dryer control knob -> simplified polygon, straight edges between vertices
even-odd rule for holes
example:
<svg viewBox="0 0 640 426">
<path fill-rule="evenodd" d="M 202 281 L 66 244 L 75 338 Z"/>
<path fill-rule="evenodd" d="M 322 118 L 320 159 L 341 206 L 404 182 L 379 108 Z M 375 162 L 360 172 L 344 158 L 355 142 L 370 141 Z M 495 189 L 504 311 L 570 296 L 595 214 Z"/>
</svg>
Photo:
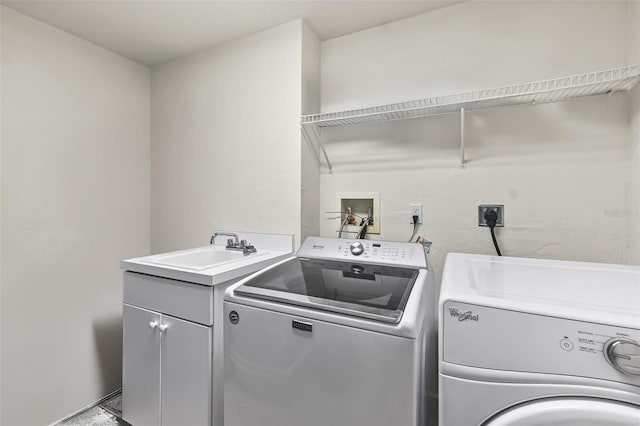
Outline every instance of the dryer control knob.
<svg viewBox="0 0 640 426">
<path fill-rule="evenodd" d="M 615 338 L 605 343 L 604 355 L 607 360 L 614 368 L 623 373 L 631 375 L 640 375 L 640 344 L 630 339 L 619 338 Z"/>
<path fill-rule="evenodd" d="M 357 256 L 361 255 L 364 251 L 364 247 L 362 243 L 360 242 L 355 242 L 351 244 L 350 249 L 351 253 L 356 256 Z"/>
</svg>

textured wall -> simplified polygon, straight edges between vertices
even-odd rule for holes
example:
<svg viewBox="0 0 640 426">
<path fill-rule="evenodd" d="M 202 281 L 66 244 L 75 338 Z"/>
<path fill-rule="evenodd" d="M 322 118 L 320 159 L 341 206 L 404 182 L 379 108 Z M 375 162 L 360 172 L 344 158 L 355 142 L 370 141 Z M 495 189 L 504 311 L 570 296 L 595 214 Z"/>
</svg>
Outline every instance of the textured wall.
<svg viewBox="0 0 640 426">
<path fill-rule="evenodd" d="M 626 261 L 632 264 L 636 264 L 640 265 L 640 86 L 636 86 L 633 91 L 631 105 L 631 142 L 629 160 L 629 178 L 627 187 L 628 189 L 628 205 L 623 211 L 623 215 L 628 218 L 628 252 Z"/>
<path fill-rule="evenodd" d="M 152 251 L 159 252 L 206 245 L 213 229 L 235 229 L 247 231 L 295 234 L 298 242 L 300 229 L 301 157 L 299 119 L 301 108 L 301 43 L 302 21 L 295 21 L 211 49 L 199 54 L 165 64 L 152 69 L 151 121 L 152 149 L 151 231 Z"/>
<path fill-rule="evenodd" d="M 504 108 L 468 113 L 466 124 L 468 167 L 459 169 L 459 115 L 454 115 L 324 131 L 326 145 L 337 171 L 331 175 L 324 171 L 321 180 L 321 211 L 336 210 L 336 191 L 380 191 L 381 233 L 378 239 L 406 240 L 411 234 L 407 211 L 409 202 L 423 202 L 425 221 L 419 233 L 433 241 L 433 262 L 439 276 L 447 252 L 494 253 L 488 229 L 477 227 L 477 204 L 496 203 L 505 205 L 506 227 L 497 231 L 504 255 L 620 263 L 626 261 L 628 217 L 620 213 L 626 210 L 629 136 L 628 99 L 625 94 L 562 103 Z M 469 2 L 322 43 L 322 108 L 323 112 L 474 90 L 627 65 L 627 3 L 621 2 Z M 321 220 L 321 234 L 334 237 L 339 223 L 326 213 Z"/>
<path fill-rule="evenodd" d="M 300 241 L 295 242 L 299 245 L 307 236 L 319 236 L 320 214 L 320 154 L 317 144 L 303 135 L 302 141 L 301 176 L 302 180 L 301 195 Z M 317 113 L 320 109 L 320 56 L 321 42 L 308 25 L 303 24 L 302 41 L 302 115 Z"/>
<path fill-rule="evenodd" d="M 122 286 L 119 259 L 149 253 L 149 70 L 92 44 L 2 7 L 1 50 L 2 127 L 1 200 L 2 225 L 1 294 L 1 424 L 9 426 L 49 424 L 121 388 L 121 318 Z"/>
<path fill-rule="evenodd" d="M 628 218 L 628 251 L 628 263 L 640 264 L 640 86 L 636 85 L 632 93 L 630 115 L 630 136 L 631 140 L 629 158 L 628 205 L 623 214 Z M 629 3 L 628 24 L 628 56 L 630 65 L 640 65 L 640 2 L 633 1 Z"/>
</svg>

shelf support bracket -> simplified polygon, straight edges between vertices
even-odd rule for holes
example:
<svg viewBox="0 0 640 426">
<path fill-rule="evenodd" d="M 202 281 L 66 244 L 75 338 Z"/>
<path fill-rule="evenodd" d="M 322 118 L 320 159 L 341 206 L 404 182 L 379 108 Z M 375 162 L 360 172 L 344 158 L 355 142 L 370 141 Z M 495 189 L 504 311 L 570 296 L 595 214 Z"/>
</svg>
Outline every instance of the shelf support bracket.
<svg viewBox="0 0 640 426">
<path fill-rule="evenodd" d="M 461 107 L 460 112 L 460 151 L 461 159 L 460 168 L 464 169 L 466 168 L 465 151 L 465 109 Z"/>
<path fill-rule="evenodd" d="M 316 126 L 312 126 L 313 133 L 314 133 L 318 144 L 328 166 L 330 175 L 331 174 L 333 174 L 333 168 L 326 151 L 321 141 L 321 137 L 319 132 Z"/>
<path fill-rule="evenodd" d="M 301 130 L 303 137 L 306 141 L 306 142 L 309 146 L 309 148 L 311 151 L 318 164 L 321 164 L 321 160 L 319 156 L 319 153 L 316 151 L 314 142 L 309 135 L 307 129 L 306 125 L 302 124 L 301 125 Z"/>
<path fill-rule="evenodd" d="M 301 127 L 303 133 L 306 139 L 313 142 L 318 146 L 320 151 L 324 157 L 328 167 L 330 175 L 333 174 L 333 168 L 325 149 L 321 142 L 320 134 L 314 125 L 309 125 L 312 130 L 312 138 L 307 130 L 307 125 L 302 124 Z M 319 158 L 316 157 L 319 163 L 321 163 Z"/>
</svg>

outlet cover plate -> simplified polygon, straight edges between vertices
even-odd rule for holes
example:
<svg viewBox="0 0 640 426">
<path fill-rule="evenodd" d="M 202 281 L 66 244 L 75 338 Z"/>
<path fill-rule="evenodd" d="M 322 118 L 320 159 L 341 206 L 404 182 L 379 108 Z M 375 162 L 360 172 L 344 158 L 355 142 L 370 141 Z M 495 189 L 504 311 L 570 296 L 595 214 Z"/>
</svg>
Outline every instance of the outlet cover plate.
<svg viewBox="0 0 640 426">
<path fill-rule="evenodd" d="M 418 224 L 423 224 L 423 204 L 421 203 L 410 203 L 408 212 L 409 214 L 409 223 L 413 225 L 413 216 L 416 215 L 418 216 Z"/>
<path fill-rule="evenodd" d="M 504 227 L 504 205 L 490 204 L 484 204 L 478 206 L 478 226 L 486 227 L 488 226 L 484 217 L 485 212 L 493 210 L 497 212 L 497 218 L 496 227 Z"/>
</svg>

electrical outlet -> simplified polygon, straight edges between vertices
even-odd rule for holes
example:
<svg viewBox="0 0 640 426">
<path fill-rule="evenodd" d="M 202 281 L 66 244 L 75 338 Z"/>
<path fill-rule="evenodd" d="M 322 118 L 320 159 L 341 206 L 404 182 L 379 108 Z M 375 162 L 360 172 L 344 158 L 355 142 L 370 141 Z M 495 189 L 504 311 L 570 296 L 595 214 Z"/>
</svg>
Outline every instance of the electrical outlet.
<svg viewBox="0 0 640 426">
<path fill-rule="evenodd" d="M 478 205 L 478 226 L 482 226 L 486 227 L 488 226 L 484 217 L 485 213 L 488 211 L 496 211 L 497 215 L 496 227 L 504 227 L 504 205 L 485 205 Z"/>
<path fill-rule="evenodd" d="M 413 225 L 413 216 L 418 216 L 418 224 L 422 224 L 423 222 L 423 207 L 422 203 L 410 203 L 409 206 L 409 223 Z"/>
</svg>

